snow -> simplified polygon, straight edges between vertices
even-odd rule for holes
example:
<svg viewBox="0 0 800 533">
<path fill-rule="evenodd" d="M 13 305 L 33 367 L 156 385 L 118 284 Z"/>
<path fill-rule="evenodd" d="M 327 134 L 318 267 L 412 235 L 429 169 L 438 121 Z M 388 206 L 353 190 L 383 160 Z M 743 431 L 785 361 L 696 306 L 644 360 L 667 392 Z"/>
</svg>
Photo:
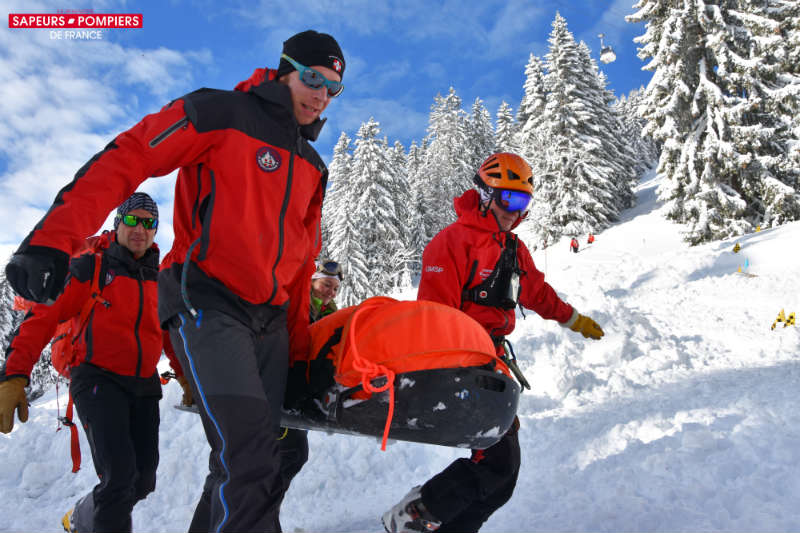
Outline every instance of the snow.
<svg viewBox="0 0 800 533">
<path fill-rule="evenodd" d="M 590 246 L 582 236 L 580 254 L 569 253 L 567 239 L 533 255 L 552 286 L 581 312 L 598 320 L 607 335 L 594 342 L 528 312 L 510 338 L 532 388 L 520 400 L 522 467 L 514 497 L 487 522 L 481 531 L 800 531 L 800 399 L 800 328 L 781 324 L 769 329 L 780 311 L 800 312 L 800 222 L 694 248 L 681 241 L 678 227 L 664 220 L 655 192 L 658 181 L 650 176 L 638 186 L 636 208 L 623 212 L 622 222 L 600 233 Z M 282 523 L 285 531 L 382 531 L 380 515 L 409 491 L 467 451 L 452 448 L 391 441 L 386 453 L 379 450 L 379 439 L 311 432 L 309 462 L 295 480 L 283 504 Z M 77 474 L 70 473 L 69 432 L 56 432 L 56 394 L 51 391 L 32 405 L 30 420 L 0 438 L 0 531 L 60 531 L 59 518 L 97 481 L 82 432 L 83 469 Z M 158 489 L 133 510 L 135 531 L 186 531 L 206 474 L 208 449 L 198 416 L 172 408 L 181 398 L 180 386 L 172 381 L 163 391 Z M 416 291 L 410 286 L 394 297 L 412 299 Z M 61 386 L 61 413 L 66 400 Z"/>
</svg>

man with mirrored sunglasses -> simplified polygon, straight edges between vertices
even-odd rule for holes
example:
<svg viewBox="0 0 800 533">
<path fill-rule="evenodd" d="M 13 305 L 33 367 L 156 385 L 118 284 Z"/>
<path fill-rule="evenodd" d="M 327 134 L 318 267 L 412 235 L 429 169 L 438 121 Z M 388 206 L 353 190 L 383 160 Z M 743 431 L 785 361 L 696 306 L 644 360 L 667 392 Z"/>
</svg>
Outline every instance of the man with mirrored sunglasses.
<svg viewBox="0 0 800 533">
<path fill-rule="evenodd" d="M 510 345 L 505 338 L 515 327 L 515 307 L 530 308 L 543 318 L 554 320 L 587 338 L 600 339 L 604 331 L 590 318 L 583 315 L 559 297 L 537 269 L 525 244 L 512 231 L 526 215 L 534 191 L 531 168 L 518 154 L 498 153 L 490 156 L 483 162 L 474 177 L 475 189 L 469 190 L 453 201 L 458 220 L 439 232 L 424 249 L 417 299 L 437 302 L 460 309 L 480 323 L 495 342 L 498 357 L 506 361 L 524 387 L 530 387 L 516 365 Z M 470 458 L 458 459 L 423 485 L 415 487 L 397 504 L 382 516 L 386 532 L 476 532 L 488 518 L 512 497 L 520 467 L 519 422 L 516 418 L 510 430 L 494 445 L 484 450 L 473 450 Z"/>
<path fill-rule="evenodd" d="M 289 351 L 305 356 L 310 342 L 308 330 L 310 282 L 320 248 L 320 217 L 328 170 L 312 145 L 325 122 L 320 118 L 334 94 L 339 95 L 346 62 L 334 37 L 308 29 L 285 40 L 277 69 L 259 68 L 233 91 L 202 89 L 180 97 L 118 136 L 90 160 L 59 193 L 52 207 L 20 246 L 5 270 L 13 288 L 28 299 L 44 302 L 54 300 L 63 287 L 67 261 L 75 243 L 97 230 L 113 205 L 132 192 L 143 180 L 180 169 L 175 187 L 173 226 L 175 237 L 171 251 L 165 256 L 158 279 L 159 319 L 166 329 L 196 399 L 210 448 L 209 473 L 189 529 L 193 531 L 279 531 L 278 511 L 280 499 L 278 438 Z"/>
<path fill-rule="evenodd" d="M 120 205 L 114 220 L 114 231 L 98 238 L 107 239 L 98 252 L 87 252 L 72 259 L 69 264 L 69 275 L 63 292 L 53 305 L 34 305 L 12 338 L 6 352 L 6 360 L 0 372 L 0 431 L 7 432 L 4 396 L 9 384 L 24 387 L 35 364 L 61 321 L 73 320 L 73 361 L 69 364 L 70 391 L 86 434 L 99 483 L 64 516 L 62 523 L 68 531 L 132 531 L 132 507 L 155 489 L 158 460 L 159 401 L 163 393 L 156 366 L 162 353 L 162 333 L 157 314 L 157 279 L 160 252 L 154 242 L 158 218 L 158 206 L 147 193 L 136 192 Z M 96 264 L 100 300 L 92 301 L 92 288 Z M 91 305 L 82 324 L 83 307 Z M 13 410 L 10 421 L 13 427 Z"/>
</svg>

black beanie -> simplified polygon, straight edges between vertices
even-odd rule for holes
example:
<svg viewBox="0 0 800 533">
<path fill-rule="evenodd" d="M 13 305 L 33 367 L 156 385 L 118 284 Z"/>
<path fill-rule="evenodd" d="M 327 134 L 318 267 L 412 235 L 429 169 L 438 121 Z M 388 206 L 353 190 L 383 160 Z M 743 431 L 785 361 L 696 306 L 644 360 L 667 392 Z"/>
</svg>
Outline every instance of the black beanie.
<svg viewBox="0 0 800 533">
<path fill-rule="evenodd" d="M 291 37 L 283 43 L 283 48 L 282 52 L 297 62 L 305 66 L 326 66 L 343 76 L 345 68 L 345 63 L 342 52 L 337 42 L 331 35 L 310 30 L 306 30 Z M 289 62 L 281 57 L 277 73 L 278 78 L 291 72 L 295 69 Z"/>
<path fill-rule="evenodd" d="M 117 229 L 123 216 L 136 209 L 143 209 L 152 214 L 154 218 L 158 219 L 158 210 L 157 205 L 153 199 L 147 194 L 143 192 L 135 192 L 124 202 L 118 207 L 114 222 L 114 229 Z"/>
</svg>

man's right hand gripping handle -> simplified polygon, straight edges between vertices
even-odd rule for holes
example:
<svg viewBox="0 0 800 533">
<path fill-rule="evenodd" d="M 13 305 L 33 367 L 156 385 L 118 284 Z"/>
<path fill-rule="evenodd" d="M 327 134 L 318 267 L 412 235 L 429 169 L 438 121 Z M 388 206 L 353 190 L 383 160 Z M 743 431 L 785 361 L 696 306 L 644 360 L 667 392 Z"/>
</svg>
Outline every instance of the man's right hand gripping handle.
<svg viewBox="0 0 800 533">
<path fill-rule="evenodd" d="M 5 268 L 6 277 L 12 288 L 23 298 L 39 303 L 52 304 L 63 290 L 68 271 L 69 257 L 65 252 L 54 248 L 39 246 L 32 246 L 24 253 L 15 253 Z"/>
</svg>

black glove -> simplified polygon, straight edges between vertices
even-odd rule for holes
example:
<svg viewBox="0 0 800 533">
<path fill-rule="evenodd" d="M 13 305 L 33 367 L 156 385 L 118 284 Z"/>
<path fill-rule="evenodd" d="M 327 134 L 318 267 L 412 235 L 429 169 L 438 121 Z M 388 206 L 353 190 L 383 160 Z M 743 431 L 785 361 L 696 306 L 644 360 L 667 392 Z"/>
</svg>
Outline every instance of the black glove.
<svg viewBox="0 0 800 533">
<path fill-rule="evenodd" d="M 57 249 L 40 246 L 32 246 L 24 253 L 15 253 L 5 268 L 6 277 L 10 285 L 21 297 L 35 302 L 52 304 L 63 290 L 68 271 L 69 255 Z"/>
<path fill-rule="evenodd" d="M 303 404 L 309 397 L 308 385 L 306 378 L 307 363 L 303 361 L 297 361 L 289 369 L 287 376 L 287 382 L 284 403 L 284 409 L 288 410 L 301 409 Z"/>
</svg>

